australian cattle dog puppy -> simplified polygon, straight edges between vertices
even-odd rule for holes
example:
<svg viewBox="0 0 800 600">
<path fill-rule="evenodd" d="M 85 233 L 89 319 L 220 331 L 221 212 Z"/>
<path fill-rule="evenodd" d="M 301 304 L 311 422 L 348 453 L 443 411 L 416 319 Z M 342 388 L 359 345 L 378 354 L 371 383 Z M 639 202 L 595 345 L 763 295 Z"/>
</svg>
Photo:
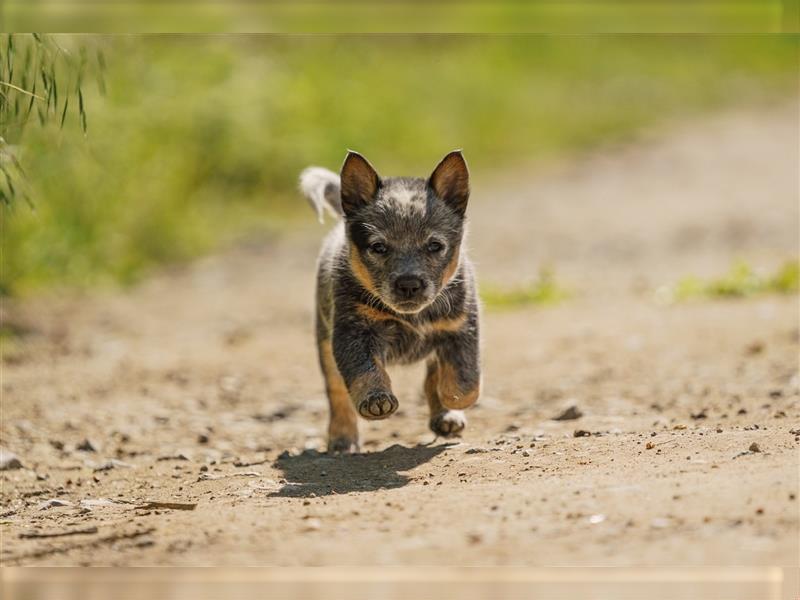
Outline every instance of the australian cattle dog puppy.
<svg viewBox="0 0 800 600">
<path fill-rule="evenodd" d="M 369 420 L 386 419 L 399 408 L 385 366 L 427 360 L 424 390 L 430 410 L 430 427 L 437 436 L 459 436 L 467 424 L 462 410 L 476 403 L 480 387 L 479 342 L 479 308 L 473 268 L 464 251 L 465 215 L 470 191 L 468 168 L 460 151 L 453 151 L 442 160 L 427 179 L 400 177 L 381 178 L 371 164 L 357 152 L 348 152 L 339 175 L 317 166 L 304 170 L 300 178 L 301 189 L 322 218 L 323 207 L 342 219 L 323 242 L 318 264 L 316 303 L 316 331 L 320 362 L 330 406 L 329 452 L 353 452 L 359 449 L 357 415 Z"/>
</svg>

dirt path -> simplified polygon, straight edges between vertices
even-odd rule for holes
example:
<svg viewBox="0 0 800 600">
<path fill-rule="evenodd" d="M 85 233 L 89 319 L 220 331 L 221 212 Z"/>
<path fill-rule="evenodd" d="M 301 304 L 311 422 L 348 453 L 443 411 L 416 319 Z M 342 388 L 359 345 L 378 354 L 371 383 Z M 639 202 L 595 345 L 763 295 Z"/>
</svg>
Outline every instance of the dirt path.
<svg viewBox="0 0 800 600">
<path fill-rule="evenodd" d="M 4 564 L 181 565 L 237 564 L 306 565 L 350 564 L 683 565 L 797 564 L 800 425 L 797 298 L 772 296 L 736 301 L 703 301 L 666 306 L 655 301 L 655 289 L 688 274 L 720 275 L 738 256 L 771 269 L 798 253 L 797 109 L 794 105 L 770 111 L 738 112 L 680 126 L 561 165 L 476 182 L 470 241 L 483 283 L 505 285 L 534 276 L 544 262 L 578 295 L 558 306 L 484 314 L 485 393 L 460 444 L 434 441 L 426 428 L 419 368 L 397 373 L 401 412 L 387 421 L 362 424 L 365 454 L 349 457 L 323 455 L 326 403 L 314 353 L 311 322 L 314 259 L 322 231 L 312 222 L 293 233 L 232 251 L 154 278 L 130 293 L 38 300 L 6 309 L 32 330 L 4 357 L 2 446 L 17 454 L 25 468 L 2 472 L 1 559 Z M 585 414 L 572 422 L 551 419 L 572 403 Z M 196 504 L 194 510 L 146 505 L 150 500 Z M 63 537 L 19 537 L 36 533 L 68 533 Z M 70 504 L 42 508 L 52 498 Z"/>
</svg>

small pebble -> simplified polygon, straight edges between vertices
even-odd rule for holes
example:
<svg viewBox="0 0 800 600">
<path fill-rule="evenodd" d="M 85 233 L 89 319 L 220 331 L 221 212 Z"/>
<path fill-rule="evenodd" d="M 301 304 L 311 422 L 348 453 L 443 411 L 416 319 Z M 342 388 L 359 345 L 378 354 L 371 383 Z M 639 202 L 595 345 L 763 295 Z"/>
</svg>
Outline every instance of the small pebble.
<svg viewBox="0 0 800 600">
<path fill-rule="evenodd" d="M 306 520 L 304 531 L 316 531 L 320 529 L 322 525 L 320 519 L 310 518 Z"/>
<path fill-rule="evenodd" d="M 591 515 L 589 518 L 589 523 L 594 524 L 598 524 L 602 522 L 606 519 L 606 516 L 602 514 L 594 514 L 596 515 Z"/>
<path fill-rule="evenodd" d="M 756 355 L 762 353 L 764 350 L 765 346 L 763 342 L 759 340 L 754 341 L 745 348 L 745 353 L 749 355 Z"/>
<path fill-rule="evenodd" d="M 55 499 L 49 499 L 39 504 L 38 507 L 39 510 L 46 510 L 55 507 L 61 507 L 72 506 L 71 502 L 65 500 Z"/>
<path fill-rule="evenodd" d="M 0 449 L 0 471 L 13 470 L 22 468 L 23 466 L 21 462 L 17 456 L 13 453 L 9 451 L 4 449 Z"/>
<path fill-rule="evenodd" d="M 566 408 L 558 415 L 552 418 L 556 421 L 575 420 L 581 418 L 583 415 L 582 411 L 575 405 L 571 405 Z"/>
<path fill-rule="evenodd" d="M 87 438 L 83 440 L 83 441 L 76 445 L 76 450 L 88 452 L 96 452 L 97 448 L 95 444 Z"/>
</svg>

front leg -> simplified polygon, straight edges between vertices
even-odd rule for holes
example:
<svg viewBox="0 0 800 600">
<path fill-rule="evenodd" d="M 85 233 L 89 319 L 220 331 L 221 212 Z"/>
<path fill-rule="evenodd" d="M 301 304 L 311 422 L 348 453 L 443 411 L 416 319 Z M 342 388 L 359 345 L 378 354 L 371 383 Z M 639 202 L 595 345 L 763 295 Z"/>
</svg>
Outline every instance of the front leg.
<svg viewBox="0 0 800 600">
<path fill-rule="evenodd" d="M 455 410 L 461 410 L 474 405 L 479 396 L 481 379 L 480 368 L 477 315 L 471 314 L 461 330 L 444 335 L 437 344 L 435 361 L 429 368 L 435 367 L 435 387 L 438 400 L 444 408 Z"/>
<path fill-rule="evenodd" d="M 429 408 L 429 427 L 437 436 L 448 437 L 459 437 L 468 423 L 462 410 L 449 410 L 441 403 L 438 387 L 439 362 L 435 358 L 428 361 L 424 389 Z"/>
<path fill-rule="evenodd" d="M 387 418 L 397 410 L 399 404 L 391 389 L 391 382 L 384 366 L 384 353 L 383 343 L 371 328 L 349 320 L 343 320 L 334 324 L 333 351 L 338 369 L 342 376 L 356 411 L 365 419 L 378 420 Z"/>
<path fill-rule="evenodd" d="M 477 401 L 480 390 L 480 373 L 477 317 L 474 313 L 469 317 L 461 330 L 449 333 L 439 339 L 435 355 L 428 361 L 425 385 L 425 394 L 428 402 L 430 414 L 429 428 L 437 435 L 447 437 L 460 436 L 466 426 L 467 421 L 462 409 L 467 408 Z"/>
</svg>

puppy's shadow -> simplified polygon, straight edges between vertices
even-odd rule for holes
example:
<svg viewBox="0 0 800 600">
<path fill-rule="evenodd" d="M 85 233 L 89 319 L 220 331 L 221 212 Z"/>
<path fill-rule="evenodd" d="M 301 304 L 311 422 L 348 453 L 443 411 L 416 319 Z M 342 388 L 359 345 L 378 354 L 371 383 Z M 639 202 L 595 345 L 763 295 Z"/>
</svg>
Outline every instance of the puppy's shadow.
<svg viewBox="0 0 800 600">
<path fill-rule="evenodd" d="M 432 446 L 421 445 L 406 447 L 397 444 L 378 452 L 344 455 L 331 455 L 308 450 L 297 456 L 286 456 L 278 458 L 272 466 L 283 472 L 286 482 L 282 488 L 270 496 L 287 497 L 300 497 L 321 496 L 354 492 L 368 492 L 383 489 L 399 488 L 409 483 L 410 478 L 402 473 L 425 463 L 449 448 L 457 444 L 445 443 Z"/>
</svg>

